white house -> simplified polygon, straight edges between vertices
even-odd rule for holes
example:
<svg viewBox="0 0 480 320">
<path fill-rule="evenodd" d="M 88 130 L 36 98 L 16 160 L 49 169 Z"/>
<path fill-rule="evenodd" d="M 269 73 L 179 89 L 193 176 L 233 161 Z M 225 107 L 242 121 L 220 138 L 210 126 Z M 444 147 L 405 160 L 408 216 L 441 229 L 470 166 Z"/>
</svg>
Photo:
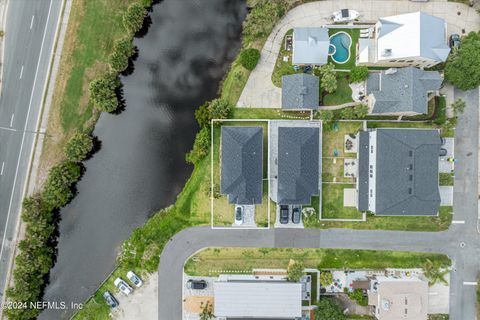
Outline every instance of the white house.
<svg viewBox="0 0 480 320">
<path fill-rule="evenodd" d="M 421 12 L 415 12 L 394 16 L 380 18 L 369 38 L 360 38 L 358 44 L 357 65 L 404 67 L 402 66 L 431 67 L 446 60 L 450 51 L 447 41 L 446 23 L 443 19 Z"/>
</svg>

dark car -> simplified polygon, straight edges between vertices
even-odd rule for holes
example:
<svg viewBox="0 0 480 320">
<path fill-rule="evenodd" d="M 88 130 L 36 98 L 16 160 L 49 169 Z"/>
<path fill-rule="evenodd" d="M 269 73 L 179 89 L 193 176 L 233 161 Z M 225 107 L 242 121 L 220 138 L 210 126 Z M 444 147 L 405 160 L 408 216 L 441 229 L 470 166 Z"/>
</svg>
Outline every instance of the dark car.
<svg viewBox="0 0 480 320">
<path fill-rule="evenodd" d="M 448 152 L 447 151 L 445 148 L 440 148 L 439 156 L 446 156 Z"/>
<path fill-rule="evenodd" d="M 280 219 L 279 219 L 281 224 L 287 224 L 289 220 L 289 209 L 288 205 L 281 205 L 280 208 Z"/>
<path fill-rule="evenodd" d="M 207 286 L 207 284 L 205 280 L 192 280 L 192 279 L 187 282 L 187 288 L 192 289 L 198 290 L 202 290 L 206 288 Z"/>
<path fill-rule="evenodd" d="M 104 292 L 103 296 L 108 305 L 112 308 L 116 308 L 119 304 L 119 303 L 113 295 L 108 291 Z"/>
<path fill-rule="evenodd" d="M 301 213 L 301 207 L 299 206 L 293 206 L 292 211 L 292 221 L 294 224 L 298 224 L 300 223 Z"/>
<path fill-rule="evenodd" d="M 241 225 L 243 222 L 243 207 L 241 206 L 236 206 L 235 211 L 235 218 L 234 223 L 237 225 Z"/>
<path fill-rule="evenodd" d="M 455 48 L 457 48 L 457 50 L 460 46 L 460 36 L 457 34 L 451 34 L 449 40 L 449 44 L 452 49 Z"/>
</svg>

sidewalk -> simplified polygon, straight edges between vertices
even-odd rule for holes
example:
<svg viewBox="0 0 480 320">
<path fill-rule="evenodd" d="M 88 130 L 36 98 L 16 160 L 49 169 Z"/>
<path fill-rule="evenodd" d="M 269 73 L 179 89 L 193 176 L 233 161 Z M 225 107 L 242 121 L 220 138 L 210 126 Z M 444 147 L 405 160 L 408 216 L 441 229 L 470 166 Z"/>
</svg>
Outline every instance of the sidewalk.
<svg viewBox="0 0 480 320">
<path fill-rule="evenodd" d="M 401 14 L 410 12 L 421 11 L 437 16 L 446 20 L 448 34 L 453 33 L 461 34 L 464 29 L 466 33 L 479 30 L 480 24 L 480 16 L 474 8 L 458 3 L 441 0 L 426 2 L 413 2 L 405 0 L 326 0 L 303 4 L 292 9 L 274 28 L 267 40 L 261 52 L 261 57 L 256 67 L 251 73 L 238 102 L 238 107 L 268 108 L 279 108 L 281 104 L 281 89 L 273 85 L 271 77 L 284 36 L 287 31 L 296 27 L 319 27 L 323 25 L 331 24 L 330 17 L 331 13 L 342 8 L 348 8 L 359 11 L 361 21 L 376 21 L 381 17 Z"/>
</svg>

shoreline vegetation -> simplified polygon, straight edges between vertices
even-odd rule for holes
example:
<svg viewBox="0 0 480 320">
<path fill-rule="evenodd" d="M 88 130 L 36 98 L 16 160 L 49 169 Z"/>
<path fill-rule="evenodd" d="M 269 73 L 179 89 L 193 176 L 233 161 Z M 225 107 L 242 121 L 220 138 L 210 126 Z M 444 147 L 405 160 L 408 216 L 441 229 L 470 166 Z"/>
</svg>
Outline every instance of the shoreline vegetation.
<svg viewBox="0 0 480 320">
<path fill-rule="evenodd" d="M 48 281 L 49 273 L 55 262 L 60 210 L 72 200 L 76 192 L 75 186 L 84 172 L 83 162 L 95 152 L 95 140 L 92 134 L 94 126 L 100 112 L 116 112 L 121 105 L 120 74 L 127 74 L 131 59 L 135 52 L 133 39 L 141 30 L 153 0 L 126 0 L 118 1 L 108 0 L 109 4 L 94 1 L 88 3 L 78 0 L 72 4 L 73 8 L 70 19 L 58 79 L 56 83 L 44 149 L 41 158 L 39 185 L 34 195 L 27 197 L 23 200 L 21 218 L 25 228 L 24 238 L 18 242 L 18 252 L 14 261 L 12 286 L 6 290 L 6 299 L 9 303 L 26 307 L 4 310 L 9 319 L 34 319 L 40 314 L 41 309 L 32 307 L 42 299 Z"/>
</svg>

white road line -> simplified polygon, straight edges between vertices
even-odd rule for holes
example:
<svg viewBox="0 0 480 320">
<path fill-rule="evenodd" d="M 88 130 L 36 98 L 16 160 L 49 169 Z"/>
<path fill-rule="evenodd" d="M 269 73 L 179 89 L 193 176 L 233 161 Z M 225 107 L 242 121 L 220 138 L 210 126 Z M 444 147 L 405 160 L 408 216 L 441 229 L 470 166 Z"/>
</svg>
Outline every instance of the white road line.
<svg viewBox="0 0 480 320">
<path fill-rule="evenodd" d="M 24 127 L 20 149 L 19 155 L 16 167 L 14 180 L 11 194 L 7 216 L 4 229 L 0 252 L 0 262 L 2 259 L 7 233 L 7 229 L 11 213 L 11 211 L 18 175 L 23 147 L 25 139 L 25 135 L 28 123 L 29 116 L 33 99 L 33 95 L 35 91 L 35 87 L 38 73 L 46 35 L 50 18 L 51 11 L 53 0 L 51 0 L 50 3 L 46 22 L 39 54 L 38 59 L 36 70 L 29 103 Z"/>
<path fill-rule="evenodd" d="M 0 172 L 0 176 L 3 175 L 4 169 L 4 164 L 6 163 L 2 162 L 2 164 Z"/>
<path fill-rule="evenodd" d="M 32 15 L 32 16 L 30 27 L 30 31 L 32 29 L 34 20 L 34 15 Z"/>
<path fill-rule="evenodd" d="M 10 123 L 10 127 L 12 127 L 13 126 L 14 114 L 15 113 L 12 113 Z"/>
<path fill-rule="evenodd" d="M 18 78 L 22 79 L 23 74 L 24 66 L 22 65 L 20 73 L 20 77 Z"/>
<path fill-rule="evenodd" d="M 17 130 L 12 128 L 2 127 L 0 127 L 0 130 L 4 130 L 16 132 Z"/>
<path fill-rule="evenodd" d="M 452 220 L 452 224 L 465 224 L 465 220 Z"/>
<path fill-rule="evenodd" d="M 475 286 L 479 283 L 475 282 L 470 282 L 465 281 L 464 280 L 463 285 L 465 285 Z"/>
</svg>

